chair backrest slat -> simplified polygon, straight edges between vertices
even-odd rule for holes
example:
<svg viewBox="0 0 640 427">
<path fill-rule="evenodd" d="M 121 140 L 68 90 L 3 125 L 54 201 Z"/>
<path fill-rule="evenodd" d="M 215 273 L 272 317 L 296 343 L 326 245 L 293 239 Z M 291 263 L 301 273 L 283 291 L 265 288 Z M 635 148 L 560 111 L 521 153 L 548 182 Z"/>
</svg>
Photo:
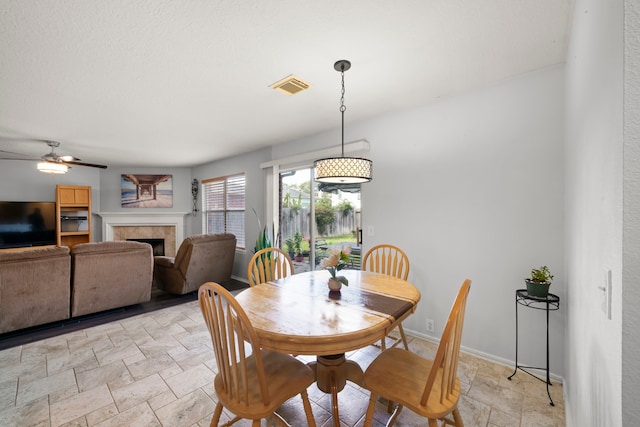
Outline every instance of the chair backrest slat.
<svg viewBox="0 0 640 427">
<path fill-rule="evenodd" d="M 290 258 L 285 252 L 278 248 L 272 247 L 265 248 L 255 253 L 248 264 L 247 274 L 249 282 L 251 286 L 286 277 L 294 274 L 294 265 Z"/>
<path fill-rule="evenodd" d="M 406 253 L 396 246 L 388 244 L 381 244 L 373 247 L 366 253 L 363 259 L 362 268 L 364 270 L 388 275 L 405 280 L 407 280 L 409 272 L 409 261 Z"/>
<path fill-rule="evenodd" d="M 469 291 L 471 282 L 468 278 L 462 285 L 451 309 L 448 320 L 445 326 L 431 370 L 424 389 L 421 401 L 421 405 L 426 405 L 439 374 L 441 377 L 439 382 L 440 388 L 440 394 L 437 399 L 442 403 L 447 400 L 453 393 L 457 375 L 457 367 L 459 356 L 466 305 L 467 298 Z"/>
</svg>

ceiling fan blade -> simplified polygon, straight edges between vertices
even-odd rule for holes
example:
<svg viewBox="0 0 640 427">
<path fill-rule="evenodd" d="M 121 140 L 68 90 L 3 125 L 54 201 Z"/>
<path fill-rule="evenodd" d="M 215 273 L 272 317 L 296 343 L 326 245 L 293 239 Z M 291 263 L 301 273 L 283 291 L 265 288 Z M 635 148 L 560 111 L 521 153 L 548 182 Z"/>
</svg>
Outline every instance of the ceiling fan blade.
<svg viewBox="0 0 640 427">
<path fill-rule="evenodd" d="M 64 163 L 77 165 L 90 167 L 94 167 L 104 169 L 108 168 L 107 167 L 106 165 L 95 164 L 82 162 L 74 161 L 65 161 Z"/>
<path fill-rule="evenodd" d="M 4 157 L 0 156 L 0 160 L 11 160 L 30 161 L 36 161 L 41 160 L 36 158 L 17 157 Z"/>
<path fill-rule="evenodd" d="M 22 156 L 27 156 L 23 153 L 18 153 L 5 150 L 0 149 L 0 153 L 4 153 L 13 155 Z"/>
</svg>

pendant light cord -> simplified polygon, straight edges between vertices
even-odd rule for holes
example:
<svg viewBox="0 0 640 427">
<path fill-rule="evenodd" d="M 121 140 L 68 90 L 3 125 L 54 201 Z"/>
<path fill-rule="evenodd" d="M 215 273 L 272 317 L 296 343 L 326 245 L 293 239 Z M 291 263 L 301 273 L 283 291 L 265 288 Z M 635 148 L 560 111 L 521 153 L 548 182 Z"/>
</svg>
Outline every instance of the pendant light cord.
<svg viewBox="0 0 640 427">
<path fill-rule="evenodd" d="M 346 107 L 344 104 L 345 87 L 344 80 L 344 76 L 345 66 L 346 65 L 342 64 L 341 71 L 341 76 L 342 84 L 340 104 L 340 109 L 342 120 L 341 126 L 342 128 L 342 157 L 344 157 L 344 112 L 346 111 Z"/>
</svg>

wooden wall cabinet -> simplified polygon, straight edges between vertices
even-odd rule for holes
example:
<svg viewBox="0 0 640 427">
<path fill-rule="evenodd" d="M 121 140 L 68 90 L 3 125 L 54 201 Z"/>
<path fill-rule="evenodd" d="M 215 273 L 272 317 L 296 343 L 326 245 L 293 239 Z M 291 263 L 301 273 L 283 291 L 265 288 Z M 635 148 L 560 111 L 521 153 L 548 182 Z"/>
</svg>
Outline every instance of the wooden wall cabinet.
<svg viewBox="0 0 640 427">
<path fill-rule="evenodd" d="M 91 186 L 78 186 L 56 185 L 56 210 L 57 232 L 57 245 L 70 247 L 80 243 L 84 243 L 91 242 L 92 237 L 92 228 Z"/>
</svg>

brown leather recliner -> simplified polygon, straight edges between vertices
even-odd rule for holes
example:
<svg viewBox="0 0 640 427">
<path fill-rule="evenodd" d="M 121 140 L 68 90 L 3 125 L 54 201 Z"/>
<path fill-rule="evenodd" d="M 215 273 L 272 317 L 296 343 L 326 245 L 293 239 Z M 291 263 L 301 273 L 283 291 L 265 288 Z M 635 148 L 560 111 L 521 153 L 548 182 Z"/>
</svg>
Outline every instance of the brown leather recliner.
<svg viewBox="0 0 640 427">
<path fill-rule="evenodd" d="M 71 312 L 73 317 L 131 305 L 149 301 L 151 297 L 153 270 L 153 256 L 150 244 L 133 241 L 106 241 L 73 245 L 71 249 L 72 261 L 72 279 Z"/>
<path fill-rule="evenodd" d="M 235 255 L 236 243 L 235 235 L 228 233 L 196 235 L 186 238 L 179 247 L 176 257 L 156 256 L 154 266 L 154 279 L 156 287 L 172 294 L 184 294 L 195 291 L 204 283 L 209 282 L 223 283 L 231 279 Z"/>
</svg>

